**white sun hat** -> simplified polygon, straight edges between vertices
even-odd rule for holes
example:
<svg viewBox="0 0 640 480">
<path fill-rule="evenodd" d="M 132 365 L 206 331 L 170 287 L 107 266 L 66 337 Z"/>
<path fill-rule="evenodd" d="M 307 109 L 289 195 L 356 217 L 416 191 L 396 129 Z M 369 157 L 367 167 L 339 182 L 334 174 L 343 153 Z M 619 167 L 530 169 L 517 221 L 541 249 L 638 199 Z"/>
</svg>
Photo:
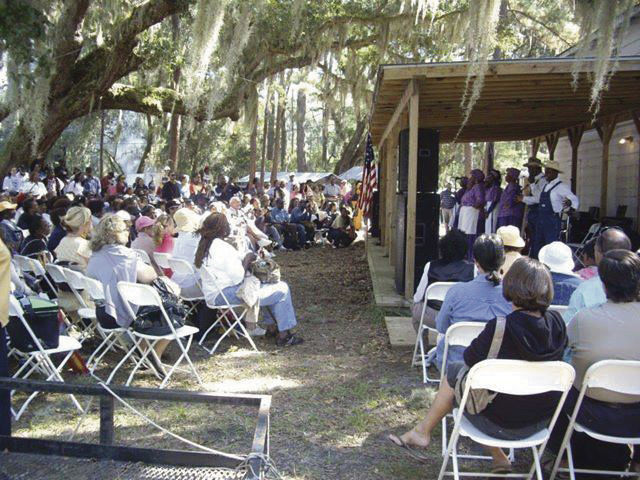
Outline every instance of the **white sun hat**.
<svg viewBox="0 0 640 480">
<path fill-rule="evenodd" d="M 559 241 L 555 241 L 541 248 L 538 255 L 540 261 L 548 267 L 552 272 L 568 274 L 572 275 L 575 266 L 571 248 L 567 245 Z"/>
</svg>

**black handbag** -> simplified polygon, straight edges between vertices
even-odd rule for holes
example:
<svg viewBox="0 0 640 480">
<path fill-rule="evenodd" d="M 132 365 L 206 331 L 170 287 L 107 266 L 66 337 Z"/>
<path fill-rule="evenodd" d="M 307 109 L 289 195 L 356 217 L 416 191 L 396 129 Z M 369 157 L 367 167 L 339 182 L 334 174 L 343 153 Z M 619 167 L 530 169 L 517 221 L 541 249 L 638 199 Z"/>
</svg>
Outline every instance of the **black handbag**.
<svg viewBox="0 0 640 480">
<path fill-rule="evenodd" d="M 60 323 L 58 317 L 58 306 L 53 302 L 37 297 L 30 297 L 22 301 L 23 310 L 25 319 L 35 335 L 40 341 L 44 349 L 58 348 L 59 344 L 59 339 Z M 11 345 L 20 351 L 25 352 L 29 352 L 38 350 L 27 330 L 20 319 L 12 317 L 7 327 L 7 331 L 11 341 Z"/>
<path fill-rule="evenodd" d="M 133 323 L 133 330 L 139 333 L 156 336 L 161 336 L 171 334 L 172 332 L 170 327 L 163 316 L 160 308 L 156 306 L 143 306 L 138 309 L 137 315 Z M 187 311 L 177 296 L 167 288 L 166 284 L 162 280 L 158 279 L 151 284 L 157 292 L 160 297 L 163 307 L 175 330 L 183 327 Z"/>
</svg>

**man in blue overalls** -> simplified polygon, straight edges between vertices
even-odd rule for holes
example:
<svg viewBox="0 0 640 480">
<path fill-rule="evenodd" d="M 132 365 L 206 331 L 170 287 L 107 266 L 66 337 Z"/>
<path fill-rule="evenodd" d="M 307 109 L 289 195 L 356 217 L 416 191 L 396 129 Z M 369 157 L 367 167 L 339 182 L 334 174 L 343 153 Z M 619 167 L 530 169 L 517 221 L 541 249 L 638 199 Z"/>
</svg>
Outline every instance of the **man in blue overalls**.
<svg viewBox="0 0 640 480">
<path fill-rule="evenodd" d="M 558 178 L 558 174 L 562 173 L 558 162 L 550 161 L 545 164 L 545 176 L 547 183 L 542 189 L 540 194 L 534 238 L 530 254 L 531 258 L 537 258 L 539 250 L 544 246 L 559 239 L 561 228 L 561 215 L 563 209 L 571 207 L 575 209 L 579 208 L 579 201 L 575 194 L 571 191 L 570 187 Z"/>
<path fill-rule="evenodd" d="M 540 194 L 547 181 L 542 171 L 542 163 L 537 157 L 530 157 L 528 161 L 524 166 L 528 168 L 529 177 L 528 179 L 529 185 L 525 187 L 523 196 L 517 199 L 527 205 L 526 224 L 526 230 L 529 247 L 532 247 L 535 236 L 535 228 L 537 220 L 539 204 Z"/>
</svg>

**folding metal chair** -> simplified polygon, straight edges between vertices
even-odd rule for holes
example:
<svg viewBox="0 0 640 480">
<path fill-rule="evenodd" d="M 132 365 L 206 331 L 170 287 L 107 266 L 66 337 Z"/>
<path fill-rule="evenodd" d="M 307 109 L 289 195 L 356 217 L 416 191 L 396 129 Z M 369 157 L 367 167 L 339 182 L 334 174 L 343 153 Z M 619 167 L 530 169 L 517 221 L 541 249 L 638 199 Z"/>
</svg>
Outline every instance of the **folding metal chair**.
<svg viewBox="0 0 640 480">
<path fill-rule="evenodd" d="M 226 296 L 218 286 L 216 279 L 214 279 L 213 283 L 218 295 L 214 298 L 220 298 L 225 302 L 221 305 L 210 304 L 205 298 L 207 307 L 212 310 L 219 312 L 216 320 L 204 333 L 200 339 L 199 344 L 211 355 L 214 353 L 222 341 L 225 337 L 232 334 L 236 338 L 243 337 L 247 339 L 254 351 L 258 351 L 257 347 L 242 322 L 248 310 L 245 304 L 231 304 Z M 216 327 L 221 327 L 225 329 L 224 333 L 218 339 L 215 344 L 211 349 L 207 349 L 203 344 L 208 334 Z M 239 316 L 236 310 L 242 310 Z M 232 316 L 232 321 L 227 317 Z"/>
<path fill-rule="evenodd" d="M 23 273 L 28 273 L 34 276 L 39 280 L 44 279 L 48 286 L 50 287 L 51 291 L 57 294 L 58 290 L 54 284 L 49 278 L 46 271 L 40 262 L 34 259 L 24 256 L 19 255 L 15 255 L 13 258 L 20 269 Z"/>
<path fill-rule="evenodd" d="M 584 267 L 580 257 L 584 250 L 587 244 L 599 234 L 603 227 L 602 223 L 595 223 L 590 226 L 588 231 L 583 239 L 580 243 L 566 243 L 571 249 L 573 253 L 574 260 L 577 265 Z"/>
<path fill-rule="evenodd" d="M 108 378 L 107 383 L 111 381 L 117 371 L 129 358 L 136 349 L 143 352 L 141 357 L 137 362 L 126 383 L 127 387 L 130 384 L 136 372 L 147 361 L 147 357 L 150 353 L 158 365 L 162 363 L 154 350 L 155 345 L 162 340 L 175 340 L 182 353 L 166 374 L 159 388 L 164 388 L 174 372 L 182 361 L 186 360 L 198 383 L 202 386 L 202 381 L 188 354 L 194 334 L 200 330 L 196 327 L 184 325 L 176 330 L 163 307 L 161 299 L 155 289 L 149 285 L 127 282 L 118 282 L 117 289 L 125 304 L 126 309 L 132 318 L 137 317 L 131 306 L 133 305 L 137 307 L 148 306 L 158 307 L 164 320 L 170 328 L 171 333 L 164 335 L 148 335 L 131 330 L 130 332 L 134 339 L 134 347 L 122 359 Z M 186 347 L 182 342 L 183 337 L 187 339 Z M 146 350 L 140 347 L 146 343 Z"/>
<path fill-rule="evenodd" d="M 484 330 L 486 324 L 481 322 L 460 322 L 452 324 L 448 329 L 444 337 L 444 343 L 443 358 L 439 383 L 441 383 L 446 377 L 446 371 L 450 346 L 458 346 L 465 347 L 469 346 L 474 339 Z M 447 418 L 453 416 L 449 414 L 445 416 L 442 420 L 441 432 L 442 436 L 442 455 L 445 455 L 447 443 Z M 491 457 L 484 455 L 463 454 L 458 457 L 472 459 L 490 459 Z M 512 451 L 509 455 L 512 456 Z"/>
<path fill-rule="evenodd" d="M 163 269 L 170 269 L 169 261 L 172 257 L 170 253 L 153 252 L 153 258 L 155 262 L 158 266 L 159 267 Z"/>
<path fill-rule="evenodd" d="M 428 301 L 444 301 L 446 294 L 451 287 L 458 282 L 436 282 L 428 286 L 425 292 L 423 305 L 412 360 L 412 368 L 421 364 L 423 376 L 423 383 L 439 383 L 439 379 L 428 377 L 428 369 L 430 365 L 427 358 L 435 352 L 435 347 L 428 352 L 425 352 L 423 336 L 425 330 L 433 334 L 437 337 L 438 333 L 437 330 L 424 325 L 424 319 Z"/>
<path fill-rule="evenodd" d="M 626 445 L 633 445 L 640 449 L 640 431 L 636 437 L 621 437 L 601 434 L 577 422 L 577 417 L 587 389 L 599 388 L 618 393 L 633 395 L 640 395 L 640 361 L 610 360 L 603 360 L 592 365 L 587 371 L 582 383 L 582 387 L 553 467 L 550 480 L 554 480 L 557 472 L 569 472 L 571 480 L 575 480 L 575 473 L 594 475 L 621 476 L 640 476 L 639 472 L 615 471 L 574 468 L 573 458 L 570 440 L 574 431 L 583 433 L 599 441 L 603 442 Z M 563 468 L 559 466 L 566 450 L 567 456 L 568 468 Z"/>
<path fill-rule="evenodd" d="M 60 335 L 58 347 L 45 349 L 40 341 L 25 318 L 22 306 L 18 300 L 11 294 L 9 297 L 9 315 L 18 319 L 24 328 L 28 333 L 31 340 L 36 349 L 32 351 L 19 351 L 25 360 L 21 367 L 14 373 L 13 378 L 21 378 L 25 379 L 31 376 L 34 372 L 38 371 L 44 374 L 47 381 L 56 380 L 54 381 L 65 382 L 60 373 L 61 371 L 73 353 L 81 348 L 81 344 L 72 337 Z M 14 415 L 15 419 L 19 419 L 30 403 L 36 396 L 39 392 L 33 392 Z M 80 412 L 85 413 L 75 396 L 70 395 L 73 402 Z M 62 359 L 56 367 L 52 355 L 63 354 Z"/>
<path fill-rule="evenodd" d="M 185 260 L 171 257 L 168 260 L 168 264 L 174 275 L 183 275 L 194 279 L 197 286 L 199 288 L 200 294 L 192 297 L 185 295 L 182 291 L 180 296 L 183 301 L 189 303 L 190 307 L 187 313 L 187 316 L 191 314 L 194 309 L 204 300 L 204 295 L 202 292 L 202 285 L 199 276 L 195 270 L 194 266 Z"/>
<path fill-rule="evenodd" d="M 562 316 L 568 310 L 568 306 L 566 305 L 550 305 L 548 308 L 549 311 L 554 311 L 560 313 Z"/>
<path fill-rule="evenodd" d="M 62 267 L 62 271 L 67 281 L 67 284 L 77 301 L 80 307 L 77 311 L 80 321 L 74 324 L 80 329 L 81 336 L 78 340 L 82 343 L 88 338 L 94 335 L 97 325 L 97 321 L 95 307 L 90 307 L 85 300 L 83 293 L 86 288 L 86 283 L 84 275 L 71 269 Z"/>
<path fill-rule="evenodd" d="M 139 249 L 132 249 L 136 254 L 141 261 L 146 264 L 150 266 L 152 266 L 153 265 L 149 256 L 146 251 Z"/>
<path fill-rule="evenodd" d="M 575 371 L 569 364 L 557 361 L 549 362 L 529 362 L 518 360 L 489 359 L 474 365 L 468 373 L 460 406 L 453 411 L 455 425 L 445 453 L 438 480 L 442 480 L 445 475 L 452 475 L 457 480 L 462 476 L 473 476 L 515 478 L 531 478 L 534 472 L 538 480 L 543 480 L 540 460 L 565 399 L 574 379 Z M 464 415 L 470 389 L 488 389 L 498 393 L 514 395 L 531 395 L 554 391 L 561 392 L 561 396 L 549 425 L 526 438 L 515 440 L 504 440 L 492 437 L 476 428 Z M 493 474 L 478 472 L 459 472 L 457 446 L 460 435 L 467 437 L 480 444 L 491 447 L 518 449 L 531 448 L 533 456 L 533 465 L 527 473 Z M 451 456 L 453 471 L 446 471 Z"/>
</svg>

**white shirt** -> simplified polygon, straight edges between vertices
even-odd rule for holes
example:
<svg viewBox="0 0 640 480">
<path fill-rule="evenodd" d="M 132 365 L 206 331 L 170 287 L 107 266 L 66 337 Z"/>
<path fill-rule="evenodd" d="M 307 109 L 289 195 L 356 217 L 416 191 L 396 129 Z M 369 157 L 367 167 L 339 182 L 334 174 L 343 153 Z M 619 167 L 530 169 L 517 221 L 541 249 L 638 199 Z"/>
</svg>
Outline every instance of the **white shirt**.
<svg viewBox="0 0 640 480">
<path fill-rule="evenodd" d="M 334 197 L 338 197 L 340 194 L 340 189 L 339 185 L 335 184 L 334 185 L 328 184 L 326 184 L 324 192 L 325 196 Z"/>
<path fill-rule="evenodd" d="M 551 190 L 550 195 L 551 202 L 554 213 L 560 213 L 563 208 L 563 202 L 565 199 L 569 199 L 573 208 L 578 210 L 579 204 L 579 198 L 573 193 L 568 185 L 564 183 L 558 178 L 556 179 L 548 183 L 543 187 L 542 192 L 550 191 Z M 553 190 L 550 189 L 555 186 Z"/>
<path fill-rule="evenodd" d="M 179 232 L 178 236 L 175 240 L 172 255 L 175 258 L 184 260 L 193 266 L 195 261 L 195 255 L 200 239 L 200 235 L 188 232 Z M 183 289 L 189 288 L 195 285 L 198 279 L 187 275 L 182 275 L 175 272 L 171 278 L 174 281 Z"/>
<path fill-rule="evenodd" d="M 291 182 L 287 182 L 286 186 L 285 184 L 285 188 L 289 193 L 293 192 L 293 187 L 297 185 L 298 185 L 298 183 L 294 181 L 293 182 L 289 181 Z"/>
<path fill-rule="evenodd" d="M 217 297 L 220 291 L 228 287 L 238 285 L 243 281 L 245 272 L 239 252 L 232 246 L 223 240 L 219 239 L 215 239 L 211 245 L 208 256 L 203 263 L 199 270 L 202 281 L 203 291 L 207 305 L 215 305 Z"/>
<path fill-rule="evenodd" d="M 33 183 L 33 182 L 28 181 L 23 183 L 21 191 L 23 193 L 31 195 L 38 199 L 42 197 L 47 195 L 47 190 L 45 186 L 42 182 Z"/>
<path fill-rule="evenodd" d="M 22 177 L 18 174 L 13 176 L 8 174 L 4 179 L 3 184 L 3 190 L 11 192 L 20 192 L 22 185 L 23 181 Z"/>
<path fill-rule="evenodd" d="M 80 182 L 71 181 L 64 189 L 65 194 L 66 193 L 71 193 L 75 195 L 76 196 L 82 196 L 84 192 L 84 188 Z"/>
<path fill-rule="evenodd" d="M 531 194 L 530 196 L 523 196 L 523 203 L 530 205 L 538 204 L 539 202 L 541 192 L 545 185 L 548 183 L 544 173 L 539 173 L 535 178 L 535 182 L 532 184 L 530 184 Z"/>
</svg>

